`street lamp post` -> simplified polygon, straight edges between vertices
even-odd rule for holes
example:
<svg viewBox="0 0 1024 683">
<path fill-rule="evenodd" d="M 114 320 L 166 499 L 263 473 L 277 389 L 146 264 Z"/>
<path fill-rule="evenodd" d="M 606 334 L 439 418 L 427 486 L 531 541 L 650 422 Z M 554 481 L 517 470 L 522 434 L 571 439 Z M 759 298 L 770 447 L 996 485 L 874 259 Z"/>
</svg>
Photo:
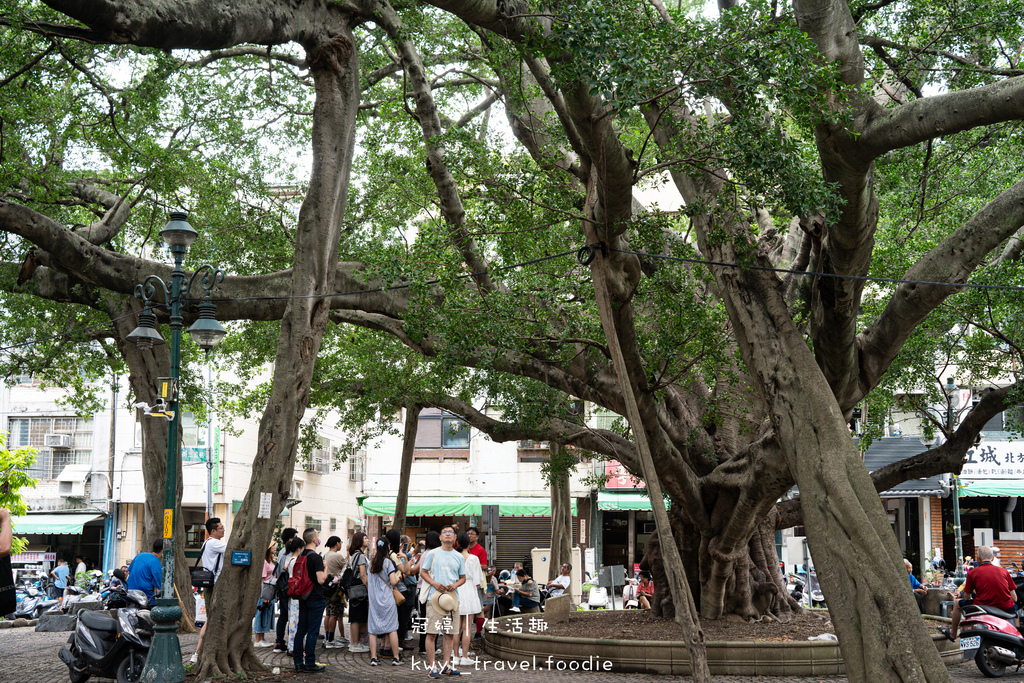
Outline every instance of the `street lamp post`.
<svg viewBox="0 0 1024 683">
<path fill-rule="evenodd" d="M 954 530 L 956 561 L 956 574 L 958 579 L 964 579 L 964 571 L 963 567 L 964 561 L 961 531 L 961 523 L 959 499 L 959 477 L 955 472 L 952 476 L 952 498 L 954 522 Z M 952 377 L 948 377 L 942 388 L 946 401 L 946 413 L 947 441 L 953 432 L 955 420 L 953 401 L 955 395 L 959 388 L 954 382 Z"/>
<path fill-rule="evenodd" d="M 187 331 L 207 353 L 227 334 L 214 317 L 215 307 L 209 294 L 216 283 L 223 281 L 224 273 L 209 264 L 197 269 L 187 281 L 182 262 L 189 246 L 198 235 L 188 223 L 186 214 L 177 212 L 170 215 L 170 220 L 159 234 L 170 248 L 174 261 L 170 287 L 159 277 L 150 274 L 135 290 L 135 296 L 143 301 L 144 308 L 139 317 L 139 326 L 126 337 L 143 351 L 165 342 L 155 327 L 154 300 L 160 293 L 170 312 L 171 344 L 169 381 L 162 384 L 160 395 L 164 402 L 163 416 L 170 418 L 167 444 L 165 501 L 163 523 L 164 553 L 162 591 L 151 613 L 156 630 L 141 678 L 150 682 L 183 683 L 185 676 L 176 626 L 183 614 L 175 595 L 174 584 L 175 563 L 174 542 L 175 515 L 177 506 L 177 465 L 180 460 L 178 433 L 181 418 L 177 397 L 177 384 L 180 368 L 180 343 L 183 324 L 182 309 L 188 302 L 192 286 L 198 275 L 204 295 L 199 305 L 200 317 Z"/>
</svg>

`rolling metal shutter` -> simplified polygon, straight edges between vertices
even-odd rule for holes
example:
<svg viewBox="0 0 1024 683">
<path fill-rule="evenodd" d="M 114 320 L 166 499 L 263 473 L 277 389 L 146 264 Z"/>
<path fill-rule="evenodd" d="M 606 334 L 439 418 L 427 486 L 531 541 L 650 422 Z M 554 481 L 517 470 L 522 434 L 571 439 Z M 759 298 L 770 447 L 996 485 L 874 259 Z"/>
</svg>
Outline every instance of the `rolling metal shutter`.
<svg viewBox="0 0 1024 683">
<path fill-rule="evenodd" d="M 512 516 L 499 516 L 500 531 L 496 533 L 496 548 L 495 557 L 490 562 L 500 570 L 505 569 L 511 570 L 515 562 L 523 562 L 528 572 L 532 573 L 532 563 L 531 552 L 534 547 L 546 548 L 550 545 L 551 535 L 551 521 L 549 516 L 518 517 Z M 572 520 L 572 539 L 578 538 L 578 518 L 574 516 Z"/>
</svg>

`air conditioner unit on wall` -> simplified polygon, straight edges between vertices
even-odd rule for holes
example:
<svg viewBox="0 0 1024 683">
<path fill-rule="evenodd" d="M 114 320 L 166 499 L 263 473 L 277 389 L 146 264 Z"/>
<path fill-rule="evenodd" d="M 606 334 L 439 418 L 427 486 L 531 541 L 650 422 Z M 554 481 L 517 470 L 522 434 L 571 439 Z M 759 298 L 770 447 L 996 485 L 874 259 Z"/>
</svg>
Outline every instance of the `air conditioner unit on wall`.
<svg viewBox="0 0 1024 683">
<path fill-rule="evenodd" d="M 53 433 L 44 435 L 44 446 L 48 448 L 69 449 L 72 447 L 72 436 L 69 434 L 62 434 Z"/>
<path fill-rule="evenodd" d="M 82 497 L 86 494 L 84 490 L 85 482 L 83 481 L 65 481 L 58 481 L 58 491 L 61 497 Z"/>
</svg>

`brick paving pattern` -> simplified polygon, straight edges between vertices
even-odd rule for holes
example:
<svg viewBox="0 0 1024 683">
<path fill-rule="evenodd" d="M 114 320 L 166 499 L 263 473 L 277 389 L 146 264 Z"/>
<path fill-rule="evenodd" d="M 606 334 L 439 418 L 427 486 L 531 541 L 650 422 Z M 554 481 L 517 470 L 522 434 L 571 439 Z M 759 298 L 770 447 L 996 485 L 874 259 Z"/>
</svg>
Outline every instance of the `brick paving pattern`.
<svg viewBox="0 0 1024 683">
<path fill-rule="evenodd" d="M 323 650 L 317 660 L 329 666 L 323 674 L 296 675 L 292 670 L 292 659 L 282 654 L 275 655 L 269 648 L 255 650 L 257 655 L 270 666 L 280 666 L 282 674 L 272 679 L 286 681 L 302 680 L 311 683 L 351 683 L 369 680 L 385 683 L 428 679 L 422 658 L 407 652 L 405 667 L 392 667 L 390 659 L 383 660 L 380 667 L 369 667 L 369 654 L 352 654 L 346 649 Z M 57 656 L 57 652 L 67 639 L 69 633 L 36 633 L 30 628 L 0 630 L 0 683 L 68 683 L 67 669 Z M 667 676 L 547 670 L 539 660 L 537 670 L 508 670 L 508 664 L 483 655 L 476 668 L 464 667 L 471 680 L 489 683 L 628 683 L 661 683 L 689 679 Z M 846 677 L 799 677 L 715 676 L 714 683 L 846 683 Z M 986 680 L 971 661 L 949 668 L 953 682 L 962 683 L 968 681 L 979 682 Z M 181 636 L 182 653 L 187 657 L 194 649 L 199 636 L 190 634 Z M 1015 674 L 1009 670 L 1001 680 L 1017 683 L 1024 681 L 1024 671 Z M 89 679 L 99 681 L 108 679 Z"/>
</svg>

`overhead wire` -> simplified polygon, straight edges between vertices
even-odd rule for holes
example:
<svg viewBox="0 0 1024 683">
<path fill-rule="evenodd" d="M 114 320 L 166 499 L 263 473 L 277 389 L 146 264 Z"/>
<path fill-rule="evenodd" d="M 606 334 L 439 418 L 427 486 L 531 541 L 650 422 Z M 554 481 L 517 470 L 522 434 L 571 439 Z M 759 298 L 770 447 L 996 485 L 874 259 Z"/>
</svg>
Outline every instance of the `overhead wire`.
<svg viewBox="0 0 1024 683">
<path fill-rule="evenodd" d="M 724 267 L 805 276 L 873 282 L 898 285 L 909 284 L 967 289 L 1007 291 L 1024 291 L 1024 286 L 974 283 L 962 283 L 830 273 L 777 267 L 740 264 L 646 252 L 608 248 L 609 251 L 643 257 L 708 266 Z M 458 275 L 448 278 L 434 278 L 418 283 L 407 283 L 364 289 L 322 294 L 220 298 L 211 298 L 212 302 L 281 301 L 297 299 L 319 299 L 352 296 L 401 290 L 417 286 L 428 286 L 448 280 L 465 280 L 497 272 L 509 271 L 574 254 L 581 265 L 588 265 L 598 250 L 606 247 L 600 244 L 587 244 L 582 247 L 521 262 L 482 271 Z M 41 338 L 1 347 L 0 352 L 8 351 L 54 340 L 104 327 L 114 322 L 136 315 L 135 312 L 104 322 Z M 156 304 L 162 308 L 167 304 Z"/>
</svg>

